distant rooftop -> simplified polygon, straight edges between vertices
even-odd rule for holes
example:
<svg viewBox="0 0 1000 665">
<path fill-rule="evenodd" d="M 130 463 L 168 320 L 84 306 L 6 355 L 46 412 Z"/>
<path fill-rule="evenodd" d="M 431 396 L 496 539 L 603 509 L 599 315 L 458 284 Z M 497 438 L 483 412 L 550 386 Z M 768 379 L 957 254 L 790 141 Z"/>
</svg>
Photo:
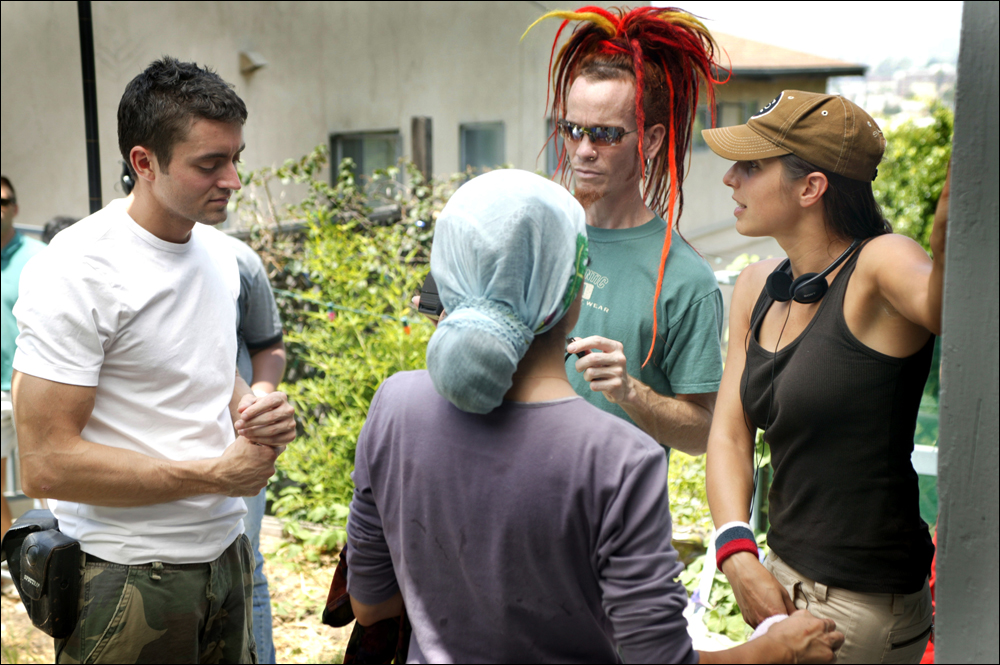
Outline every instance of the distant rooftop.
<svg viewBox="0 0 1000 665">
<path fill-rule="evenodd" d="M 851 76 L 864 75 L 867 69 L 866 65 L 847 62 L 792 50 L 744 38 L 713 31 L 713 36 L 725 53 L 718 58 L 723 65 L 730 61 L 733 74 L 740 78 L 768 79 L 779 76 Z"/>
</svg>

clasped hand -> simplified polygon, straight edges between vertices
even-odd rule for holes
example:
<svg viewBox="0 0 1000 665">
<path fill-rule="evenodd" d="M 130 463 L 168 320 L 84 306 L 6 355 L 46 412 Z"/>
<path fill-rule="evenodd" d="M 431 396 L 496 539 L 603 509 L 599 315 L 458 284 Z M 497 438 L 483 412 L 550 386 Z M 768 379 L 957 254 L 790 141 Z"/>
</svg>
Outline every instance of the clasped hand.
<svg viewBox="0 0 1000 665">
<path fill-rule="evenodd" d="M 293 408 L 288 402 L 286 393 L 273 392 L 261 397 L 250 394 L 243 395 L 238 407 L 239 419 L 234 422 L 234 428 L 239 436 L 246 438 L 249 442 L 284 449 L 284 445 L 291 442 L 296 437 L 296 425 Z"/>
<path fill-rule="evenodd" d="M 239 436 L 226 450 L 219 460 L 215 471 L 220 493 L 232 496 L 255 496 L 266 485 L 269 478 L 274 474 L 277 457 L 284 451 L 285 445 L 295 439 L 296 431 L 294 412 L 284 393 L 274 392 L 262 397 L 247 393 L 241 400 L 238 407 L 239 419 L 233 424 Z"/>
</svg>

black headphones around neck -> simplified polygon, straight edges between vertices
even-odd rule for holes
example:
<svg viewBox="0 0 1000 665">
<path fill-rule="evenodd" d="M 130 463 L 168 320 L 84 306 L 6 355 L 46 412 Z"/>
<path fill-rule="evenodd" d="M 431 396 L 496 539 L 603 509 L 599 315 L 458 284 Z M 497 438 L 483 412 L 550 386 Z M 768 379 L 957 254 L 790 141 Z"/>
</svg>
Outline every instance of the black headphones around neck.
<svg viewBox="0 0 1000 665">
<path fill-rule="evenodd" d="M 790 260 L 786 258 L 768 277 L 765 284 L 765 289 L 769 297 L 778 302 L 785 302 L 791 300 L 805 304 L 814 303 L 823 298 L 829 286 L 825 278 L 848 258 L 862 241 L 855 239 L 852 243 L 836 260 L 820 273 L 806 273 L 793 280 L 791 275 Z"/>
</svg>

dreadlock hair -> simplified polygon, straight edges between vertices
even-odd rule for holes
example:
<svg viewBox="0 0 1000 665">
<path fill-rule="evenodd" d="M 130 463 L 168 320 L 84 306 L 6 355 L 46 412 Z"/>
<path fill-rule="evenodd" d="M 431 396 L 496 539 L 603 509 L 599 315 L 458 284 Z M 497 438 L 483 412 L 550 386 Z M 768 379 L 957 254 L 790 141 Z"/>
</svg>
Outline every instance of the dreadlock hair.
<svg viewBox="0 0 1000 665">
<path fill-rule="evenodd" d="M 635 112 L 638 135 L 638 157 L 642 166 L 646 161 L 643 151 L 644 129 L 660 123 L 667 129 L 666 147 L 641 171 L 645 203 L 668 224 L 662 250 L 653 307 L 653 341 L 643 365 L 652 357 L 657 331 L 657 306 L 673 230 L 679 221 L 683 208 L 682 183 L 684 179 L 685 160 L 691 143 L 700 90 L 704 85 L 712 111 L 711 126 L 715 125 L 714 85 L 724 82 L 717 79 L 714 72 L 721 69 L 716 60 L 717 46 L 706 27 L 695 16 L 674 8 L 643 7 L 630 10 L 586 6 L 574 11 L 553 11 L 542 16 L 529 27 L 525 34 L 541 21 L 550 18 L 563 18 L 553 43 L 549 66 L 551 76 L 546 102 L 547 111 L 552 98 L 551 113 L 554 127 L 565 115 L 568 93 L 573 81 L 582 76 L 592 80 L 631 79 L 635 84 Z M 567 153 L 564 145 L 560 151 L 557 171 L 564 186 L 568 184 Z M 563 31 L 572 20 L 580 22 L 556 56 L 556 47 Z M 556 141 L 555 128 L 548 140 Z"/>
</svg>

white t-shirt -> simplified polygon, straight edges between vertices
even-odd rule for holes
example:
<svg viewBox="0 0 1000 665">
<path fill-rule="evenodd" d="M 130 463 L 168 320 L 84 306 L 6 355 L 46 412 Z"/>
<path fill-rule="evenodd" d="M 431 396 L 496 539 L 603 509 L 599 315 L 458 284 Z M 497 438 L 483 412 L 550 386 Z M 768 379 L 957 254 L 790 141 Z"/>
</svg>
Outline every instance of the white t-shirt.
<svg viewBox="0 0 1000 665">
<path fill-rule="evenodd" d="M 92 416 L 82 433 L 85 440 L 158 458 L 185 461 L 219 457 L 235 437 L 229 408 L 236 372 L 236 306 L 240 285 L 236 257 L 220 232 L 197 223 L 186 244 L 164 242 L 138 225 L 129 215 L 123 198 L 60 233 L 48 248 L 29 262 L 22 273 L 20 297 L 14 311 L 20 330 L 13 366 L 19 372 L 60 383 L 98 387 Z M 200 495 L 169 503 L 130 508 L 114 508 L 58 501 L 55 511 L 62 532 L 80 541 L 83 551 L 115 563 L 130 565 L 159 561 L 167 563 L 196 563 L 214 560 L 243 532 L 242 517 L 246 511 L 243 499 L 216 495 Z"/>
</svg>

